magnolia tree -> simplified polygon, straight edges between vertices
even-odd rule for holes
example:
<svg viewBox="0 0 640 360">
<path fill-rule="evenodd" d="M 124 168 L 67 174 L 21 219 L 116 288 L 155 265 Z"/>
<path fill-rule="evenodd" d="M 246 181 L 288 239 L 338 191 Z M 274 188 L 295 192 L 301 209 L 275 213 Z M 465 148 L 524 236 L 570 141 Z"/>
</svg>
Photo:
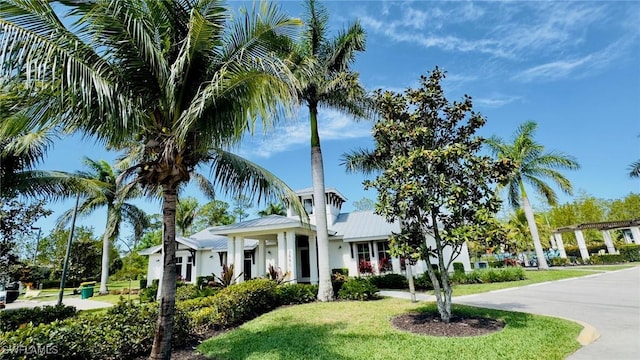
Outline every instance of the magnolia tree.
<svg viewBox="0 0 640 360">
<path fill-rule="evenodd" d="M 390 250 L 392 256 L 406 257 L 412 261 L 435 259 L 438 271 L 431 266 L 427 266 L 427 273 L 433 285 L 439 313 L 444 323 L 450 322 L 452 290 L 448 272 L 453 262 L 461 252 L 466 241 L 497 236 L 497 223 L 493 215 L 499 210 L 500 202 L 493 192 L 497 183 L 503 181 L 513 168 L 508 160 L 496 161 L 478 154 L 484 140 L 474 133 L 487 122 L 480 114 L 473 112 L 471 98 L 465 95 L 461 101 L 451 103 L 445 98 L 440 82 L 446 75 L 437 68 L 427 76 L 422 76 L 419 89 L 408 89 L 402 94 L 378 90 L 374 98 L 381 118 L 372 129 L 376 145 L 373 155 L 384 170 L 375 179 L 364 182 L 367 188 L 376 188 L 378 192 L 378 203 L 375 211 L 390 221 L 401 221 L 401 233 L 391 235 Z M 445 257 L 447 247 L 452 255 Z M 435 242 L 426 241 L 428 237 L 434 238 Z"/>
</svg>

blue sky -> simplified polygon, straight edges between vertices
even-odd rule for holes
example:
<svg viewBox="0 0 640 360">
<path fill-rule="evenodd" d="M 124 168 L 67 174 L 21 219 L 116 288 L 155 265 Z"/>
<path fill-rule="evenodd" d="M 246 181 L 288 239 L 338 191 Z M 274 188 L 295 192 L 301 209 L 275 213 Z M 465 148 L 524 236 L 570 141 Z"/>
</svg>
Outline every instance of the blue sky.
<svg viewBox="0 0 640 360">
<path fill-rule="evenodd" d="M 358 55 L 354 69 L 359 72 L 363 83 L 370 91 L 380 88 L 398 91 L 417 86 L 419 76 L 438 66 L 448 72 L 444 84 L 448 99 L 456 100 L 466 93 L 473 98 L 475 110 L 480 112 L 489 120 L 480 134 L 509 138 L 518 125 L 527 120 L 539 122 L 536 139 L 547 148 L 574 156 L 582 166 L 580 170 L 566 173 L 577 193 L 582 191 L 599 198 L 615 199 L 640 190 L 640 181 L 627 178 L 628 166 L 640 156 L 640 2 L 457 2 L 325 1 L 330 12 L 330 31 L 337 31 L 358 18 L 367 33 L 367 51 Z M 311 186 L 308 116 L 302 107 L 294 119 L 283 120 L 265 135 L 258 126 L 258 135 L 249 138 L 235 151 L 272 171 L 295 189 Z M 355 148 L 372 146 L 369 122 L 357 122 L 332 110 L 322 109 L 320 115 L 321 137 L 325 168 L 326 185 L 336 187 L 349 199 L 343 210 L 349 212 L 353 202 L 365 197 L 375 199 L 376 194 L 362 188 L 363 175 L 347 175 L 338 162 L 341 154 Z M 60 140 L 49 154 L 42 169 L 73 171 L 80 169 L 83 156 L 111 161 L 117 155 L 108 153 L 91 141 L 76 136 Z M 58 215 L 72 206 L 72 200 L 53 204 L 54 215 L 37 223 L 47 233 L 53 226 Z M 105 214 L 97 213 L 91 217 L 78 220 L 78 225 L 94 226 L 96 234 L 103 232 Z M 281 2 L 284 9 L 293 16 L 301 16 L 303 9 L 300 1 Z M 138 202 L 147 212 L 160 213 L 160 203 Z M 205 200 L 196 190 L 189 188 L 187 193 Z M 572 196 L 560 195 L 561 202 L 572 201 Z M 230 2 L 237 7 L 241 2 Z"/>
</svg>

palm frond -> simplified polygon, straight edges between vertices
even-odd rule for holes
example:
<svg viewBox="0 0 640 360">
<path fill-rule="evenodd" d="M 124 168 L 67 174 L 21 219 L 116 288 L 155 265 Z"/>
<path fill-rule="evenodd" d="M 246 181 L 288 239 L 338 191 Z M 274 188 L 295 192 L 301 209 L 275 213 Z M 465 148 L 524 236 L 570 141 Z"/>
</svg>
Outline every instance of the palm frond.
<svg viewBox="0 0 640 360">
<path fill-rule="evenodd" d="M 355 53 L 358 52 L 365 51 L 366 34 L 359 22 L 355 22 L 346 30 L 341 31 L 333 41 L 331 45 L 326 51 L 327 58 L 325 60 L 327 68 L 328 69 L 333 72 L 341 72 L 348 71 L 350 65 L 355 61 Z"/>
<path fill-rule="evenodd" d="M 374 153 L 367 149 L 361 148 L 360 149 L 342 154 L 340 165 L 344 166 L 347 173 L 358 173 L 371 174 L 384 169 L 384 165 L 381 160 L 376 157 Z"/>
<path fill-rule="evenodd" d="M 258 202 L 271 200 L 282 202 L 290 206 L 299 214 L 306 214 L 304 207 L 301 202 L 296 193 L 281 180 L 270 172 L 258 165 L 230 152 L 219 149 L 214 149 L 211 154 L 211 171 L 214 185 L 219 186 L 228 195 L 234 196 L 241 195 L 245 195 Z"/>
<path fill-rule="evenodd" d="M 630 165 L 629 170 L 629 176 L 632 178 L 636 178 L 640 177 L 640 160 L 638 160 L 636 161 Z"/>
</svg>

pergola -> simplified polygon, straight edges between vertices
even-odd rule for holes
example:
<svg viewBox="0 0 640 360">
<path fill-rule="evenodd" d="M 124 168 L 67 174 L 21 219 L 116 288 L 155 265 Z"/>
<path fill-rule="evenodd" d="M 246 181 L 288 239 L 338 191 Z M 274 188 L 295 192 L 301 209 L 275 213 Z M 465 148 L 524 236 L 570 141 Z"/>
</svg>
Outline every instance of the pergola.
<svg viewBox="0 0 640 360">
<path fill-rule="evenodd" d="M 632 220 L 628 220 L 601 222 L 586 223 L 561 227 L 552 230 L 554 239 L 562 258 L 566 258 L 562 237 L 562 233 L 574 231 L 582 259 L 588 259 L 589 255 L 582 231 L 585 230 L 599 230 L 602 232 L 605 244 L 607 248 L 607 252 L 614 255 L 616 252 L 611 236 L 610 231 L 615 230 L 629 229 L 631 233 L 630 237 L 628 232 L 623 232 L 626 243 L 633 243 L 640 244 L 640 218 Z"/>
</svg>

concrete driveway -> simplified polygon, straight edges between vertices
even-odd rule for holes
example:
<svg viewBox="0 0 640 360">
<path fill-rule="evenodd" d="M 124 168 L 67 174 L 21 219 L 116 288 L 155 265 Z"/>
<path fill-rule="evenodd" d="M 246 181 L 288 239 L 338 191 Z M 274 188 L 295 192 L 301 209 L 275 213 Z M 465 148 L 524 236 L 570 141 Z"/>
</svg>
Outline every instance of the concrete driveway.
<svg viewBox="0 0 640 360">
<path fill-rule="evenodd" d="M 63 304 L 69 306 L 74 306 L 78 310 L 89 310 L 109 307 L 113 306 L 113 304 L 106 302 L 87 299 L 83 299 L 68 297 L 70 298 L 63 298 Z M 12 303 L 6 305 L 6 309 L 31 308 L 40 306 L 40 307 L 48 305 L 53 306 L 57 304 L 57 297 L 55 297 L 55 300 L 42 301 L 24 300 L 18 300 Z"/>
<path fill-rule="evenodd" d="M 455 297 L 452 302 L 474 306 L 532 313 L 565 318 L 592 325 L 600 335 L 596 341 L 583 347 L 567 358 L 572 360 L 587 359 L 614 359 L 619 360 L 640 359 L 640 266 L 629 269 L 600 273 L 584 277 L 567 279 L 551 282 L 535 284 L 523 287 L 506 289 L 487 293 Z"/>
</svg>

